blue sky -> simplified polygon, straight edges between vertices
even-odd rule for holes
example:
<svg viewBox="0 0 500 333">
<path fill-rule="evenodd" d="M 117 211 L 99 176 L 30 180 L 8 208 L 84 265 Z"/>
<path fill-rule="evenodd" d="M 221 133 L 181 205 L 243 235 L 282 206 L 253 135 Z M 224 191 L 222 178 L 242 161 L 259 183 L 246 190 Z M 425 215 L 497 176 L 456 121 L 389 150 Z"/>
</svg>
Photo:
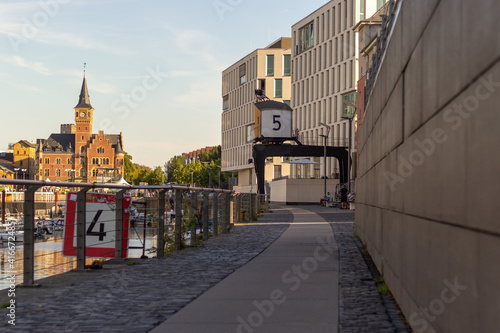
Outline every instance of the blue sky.
<svg viewBox="0 0 500 333">
<path fill-rule="evenodd" d="M 0 150 L 6 150 L 8 142 L 16 142 L 22 139 L 33 141 L 59 132 L 59 125 L 74 123 L 74 107 L 77 103 L 83 75 L 83 62 L 87 63 L 86 74 L 91 103 L 94 108 L 94 133 L 101 129 L 110 134 L 123 132 L 125 150 L 133 156 L 134 162 L 150 166 L 161 166 L 173 156 L 206 146 L 220 144 L 221 94 L 221 71 L 255 49 L 264 47 L 281 36 L 290 36 L 291 25 L 323 5 L 325 0 L 274 0 L 187 0 L 181 1 L 159 0 L 3 0 L 0 4 L 0 87 L 1 105 Z"/>
</svg>

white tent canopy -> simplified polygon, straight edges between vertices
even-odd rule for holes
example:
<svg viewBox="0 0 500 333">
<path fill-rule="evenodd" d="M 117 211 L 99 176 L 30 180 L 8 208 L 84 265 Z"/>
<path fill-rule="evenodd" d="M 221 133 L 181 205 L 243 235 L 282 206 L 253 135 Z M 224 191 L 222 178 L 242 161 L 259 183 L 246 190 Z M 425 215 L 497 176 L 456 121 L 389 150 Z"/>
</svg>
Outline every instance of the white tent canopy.
<svg viewBox="0 0 500 333">
<path fill-rule="evenodd" d="M 114 183 L 114 184 L 121 185 L 130 185 L 122 176 L 121 179 Z"/>
<path fill-rule="evenodd" d="M 317 162 L 315 162 L 308 159 L 303 158 L 303 159 L 294 160 L 294 161 L 285 162 L 285 163 L 294 164 L 320 164 Z"/>
</svg>

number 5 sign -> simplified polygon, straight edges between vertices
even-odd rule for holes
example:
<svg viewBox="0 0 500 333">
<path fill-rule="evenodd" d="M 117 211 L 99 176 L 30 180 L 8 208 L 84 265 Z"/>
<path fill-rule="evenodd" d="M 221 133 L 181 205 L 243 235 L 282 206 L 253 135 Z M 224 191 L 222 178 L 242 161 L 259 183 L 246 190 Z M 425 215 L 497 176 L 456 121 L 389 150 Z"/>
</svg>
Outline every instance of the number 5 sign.
<svg viewBox="0 0 500 333">
<path fill-rule="evenodd" d="M 292 109 L 287 104 L 275 101 L 265 101 L 261 102 L 255 103 L 255 133 L 256 138 L 291 138 L 292 134 Z"/>
<path fill-rule="evenodd" d="M 85 228 L 86 240 L 86 257 L 115 257 L 115 246 L 116 234 L 115 230 L 116 210 L 116 195 L 96 193 L 86 193 L 86 224 Z M 66 202 L 66 213 L 64 231 L 63 255 L 68 256 L 76 256 L 77 236 L 76 220 L 77 202 L 77 192 L 68 192 Z M 123 202 L 123 254 L 125 258 L 127 254 L 128 242 L 129 216 L 128 209 L 131 203 L 131 198 L 124 195 Z"/>
</svg>

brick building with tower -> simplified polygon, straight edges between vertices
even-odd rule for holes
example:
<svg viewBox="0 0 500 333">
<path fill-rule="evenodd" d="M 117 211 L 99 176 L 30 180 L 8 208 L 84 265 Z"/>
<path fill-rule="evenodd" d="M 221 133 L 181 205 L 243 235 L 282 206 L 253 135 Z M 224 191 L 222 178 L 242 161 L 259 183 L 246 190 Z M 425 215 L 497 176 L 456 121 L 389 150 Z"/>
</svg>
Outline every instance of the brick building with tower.
<svg viewBox="0 0 500 333">
<path fill-rule="evenodd" d="M 104 183 L 118 181 L 124 174 L 124 157 L 122 133 L 118 134 L 104 134 L 103 130 L 93 135 L 93 119 L 94 109 L 91 105 L 85 75 L 84 76 L 78 103 L 74 108 L 75 124 L 62 124 L 60 133 L 52 133 L 48 139 L 38 139 L 38 179 L 54 181 L 69 181 L 93 183 L 93 182 Z"/>
</svg>

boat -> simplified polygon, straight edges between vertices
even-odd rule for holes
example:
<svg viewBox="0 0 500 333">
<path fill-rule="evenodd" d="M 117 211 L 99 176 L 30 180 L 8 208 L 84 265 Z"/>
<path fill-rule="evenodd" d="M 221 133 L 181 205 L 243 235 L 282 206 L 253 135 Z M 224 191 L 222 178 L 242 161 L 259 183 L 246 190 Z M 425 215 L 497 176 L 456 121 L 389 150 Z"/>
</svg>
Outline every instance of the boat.
<svg viewBox="0 0 500 333">
<path fill-rule="evenodd" d="M 56 231 L 63 231 L 64 229 L 64 219 L 56 219 L 54 220 L 53 221 L 53 230 Z"/>
</svg>

